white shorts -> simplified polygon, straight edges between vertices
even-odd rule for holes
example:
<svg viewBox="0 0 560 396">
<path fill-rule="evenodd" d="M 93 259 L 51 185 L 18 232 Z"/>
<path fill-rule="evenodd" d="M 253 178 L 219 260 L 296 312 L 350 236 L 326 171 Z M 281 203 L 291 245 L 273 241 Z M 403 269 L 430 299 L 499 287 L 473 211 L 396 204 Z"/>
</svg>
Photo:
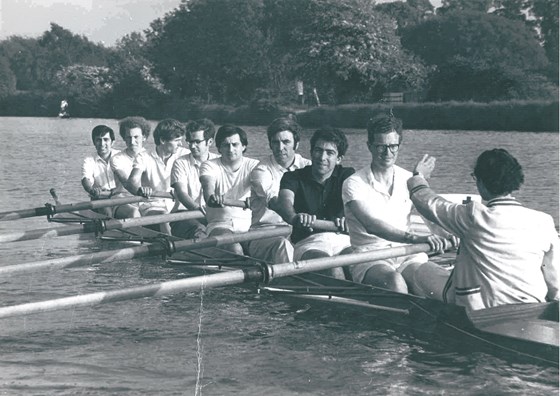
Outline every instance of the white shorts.
<svg viewBox="0 0 560 396">
<path fill-rule="evenodd" d="M 219 220 L 221 221 L 214 221 L 207 224 L 206 232 L 209 236 L 214 229 L 225 229 L 230 231 L 233 233 L 240 233 L 247 232 L 250 227 L 250 219 L 240 218 L 233 219 L 229 218 L 230 219 Z"/>
<path fill-rule="evenodd" d="M 357 264 L 350 266 L 350 273 L 354 282 L 361 283 L 363 280 L 368 270 L 373 267 L 379 265 L 385 265 L 394 268 L 398 273 L 402 273 L 410 264 L 422 264 L 428 262 L 428 256 L 424 253 L 418 253 L 416 254 L 392 258 Z M 377 249 L 381 249 L 381 247 L 356 247 L 353 252 L 356 253 L 369 251 Z"/>
<path fill-rule="evenodd" d="M 323 232 L 314 234 L 300 241 L 294 245 L 294 260 L 301 260 L 301 258 L 308 250 L 318 250 L 324 252 L 332 257 L 341 253 L 346 248 L 350 246 L 350 238 L 348 235 L 331 232 Z"/>
</svg>

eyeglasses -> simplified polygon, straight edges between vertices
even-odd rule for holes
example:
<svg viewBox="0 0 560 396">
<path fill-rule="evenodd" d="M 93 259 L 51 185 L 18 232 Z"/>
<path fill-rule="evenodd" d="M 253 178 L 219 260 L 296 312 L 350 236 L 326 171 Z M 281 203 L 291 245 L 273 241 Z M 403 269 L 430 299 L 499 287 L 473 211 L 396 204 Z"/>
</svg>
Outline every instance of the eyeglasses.
<svg viewBox="0 0 560 396">
<path fill-rule="evenodd" d="M 197 144 L 195 145 L 202 144 L 200 143 L 207 141 L 204 139 L 200 140 L 196 140 L 196 139 L 194 140 L 189 140 L 188 143 L 189 145 L 193 145 Z"/>
<path fill-rule="evenodd" d="M 382 154 L 387 150 L 394 154 L 395 153 L 399 150 L 400 144 L 391 144 L 387 145 L 381 144 L 373 144 L 373 147 L 376 149 L 377 153 Z"/>
</svg>

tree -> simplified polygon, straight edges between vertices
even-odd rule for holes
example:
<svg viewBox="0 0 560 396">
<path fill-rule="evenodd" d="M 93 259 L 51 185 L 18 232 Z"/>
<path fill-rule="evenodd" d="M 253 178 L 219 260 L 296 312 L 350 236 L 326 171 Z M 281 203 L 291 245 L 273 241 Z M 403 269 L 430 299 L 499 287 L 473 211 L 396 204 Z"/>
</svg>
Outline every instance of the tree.
<svg viewBox="0 0 560 396">
<path fill-rule="evenodd" d="M 17 36 L 12 36 L 0 43 L 0 54 L 6 58 L 16 79 L 16 89 L 21 90 L 29 90 L 38 89 L 41 78 L 40 71 L 37 64 L 42 52 L 37 39 L 25 38 Z"/>
<path fill-rule="evenodd" d="M 0 99 L 4 98 L 15 92 L 16 84 L 16 78 L 10 67 L 8 60 L 4 56 L 0 56 Z"/>
<path fill-rule="evenodd" d="M 56 89 L 56 73 L 64 67 L 79 64 L 93 66 L 107 66 L 106 58 L 109 52 L 102 46 L 92 43 L 85 37 L 77 35 L 52 22 L 50 30 L 45 32 L 38 41 L 40 49 L 41 56 L 37 58 L 37 66 L 40 71 L 41 77 L 40 87 L 44 89 Z"/>
<path fill-rule="evenodd" d="M 429 0 L 408 0 L 404 2 L 397 1 L 379 4 L 375 8 L 393 18 L 397 23 L 399 31 L 408 26 L 414 25 L 424 20 L 428 17 L 434 15 L 434 8 Z"/>
<path fill-rule="evenodd" d="M 394 33 L 394 22 L 375 10 L 374 3 L 368 0 L 266 0 L 265 4 L 269 34 L 276 59 L 281 59 L 285 64 L 289 64 L 292 75 L 301 78 L 317 87 L 320 91 L 329 95 L 329 101 L 337 103 L 351 101 L 376 100 L 387 89 L 407 89 L 420 87 L 426 76 L 426 70 L 422 63 L 402 50 L 398 36 Z"/>
<path fill-rule="evenodd" d="M 170 90 L 181 97 L 199 98 L 205 101 L 235 102 L 249 100 L 256 89 L 265 85 L 268 78 L 268 60 L 266 56 L 266 42 L 261 30 L 262 14 L 262 0 L 194 0 L 183 4 L 164 18 L 153 23 L 147 35 L 148 41 L 148 56 L 154 66 L 154 70 Z"/>
<path fill-rule="evenodd" d="M 545 52 L 550 63 L 551 67 L 549 74 L 554 80 L 556 84 L 558 84 L 559 62 L 559 5 L 558 0 L 534 0 L 532 11 L 538 22 Z"/>
<path fill-rule="evenodd" d="M 522 23 L 486 13 L 467 11 L 456 11 L 424 22 L 408 29 L 403 33 L 402 40 L 404 46 L 419 56 L 426 62 L 436 66 L 437 70 L 432 77 L 432 87 L 429 99 L 438 100 L 492 100 L 529 97 L 537 95 L 550 97 L 551 91 L 542 76 L 548 65 L 545 53 L 532 32 Z"/>
</svg>

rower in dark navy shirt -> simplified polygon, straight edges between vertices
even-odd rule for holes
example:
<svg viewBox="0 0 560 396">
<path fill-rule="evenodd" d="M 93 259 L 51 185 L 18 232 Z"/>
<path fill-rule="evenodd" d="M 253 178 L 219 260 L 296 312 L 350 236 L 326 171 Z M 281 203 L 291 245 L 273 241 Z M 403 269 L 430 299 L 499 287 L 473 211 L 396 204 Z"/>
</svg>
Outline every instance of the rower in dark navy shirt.
<svg viewBox="0 0 560 396">
<path fill-rule="evenodd" d="M 343 132 L 334 128 L 326 127 L 316 131 L 311 138 L 311 155 L 312 165 L 285 174 L 282 178 L 280 185 L 280 190 L 276 209 L 283 219 L 294 227 L 291 238 L 295 248 L 294 259 L 301 260 L 338 255 L 350 246 L 349 236 L 341 233 L 329 232 L 314 229 L 313 224 L 316 219 L 329 220 L 334 221 L 341 232 L 347 232 L 342 199 L 342 185 L 345 179 L 354 173 L 354 169 L 340 165 L 348 146 L 347 139 Z M 342 270 L 338 269 L 332 274 L 338 277 L 343 277 Z"/>
</svg>

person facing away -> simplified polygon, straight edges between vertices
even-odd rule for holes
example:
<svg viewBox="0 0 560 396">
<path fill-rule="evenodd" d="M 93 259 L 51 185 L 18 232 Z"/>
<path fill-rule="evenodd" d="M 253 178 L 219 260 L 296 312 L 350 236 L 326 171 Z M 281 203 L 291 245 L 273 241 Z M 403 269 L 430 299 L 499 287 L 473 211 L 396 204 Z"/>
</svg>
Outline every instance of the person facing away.
<svg viewBox="0 0 560 396">
<path fill-rule="evenodd" d="M 205 202 L 203 197 L 201 184 L 199 179 L 200 175 L 200 167 L 202 163 L 210 159 L 218 158 L 220 156 L 210 151 L 210 147 L 214 144 L 215 127 L 212 121 L 208 119 L 200 119 L 195 121 L 191 121 L 186 124 L 186 140 L 189 145 L 191 152 L 176 159 L 171 172 L 171 186 L 174 190 L 175 196 L 182 205 L 188 210 L 200 210 L 205 211 Z M 206 227 L 206 219 L 201 220 L 188 220 L 171 223 L 172 234 L 184 238 L 199 238 L 204 236 Z"/>
<path fill-rule="evenodd" d="M 251 230 L 257 230 L 272 226 L 288 225 L 274 210 L 278 198 L 281 177 L 287 172 L 310 165 L 311 161 L 296 153 L 300 140 L 301 128 L 293 117 L 281 117 L 274 120 L 267 129 L 267 137 L 272 154 L 260 162 L 251 173 L 251 193 L 250 204 L 252 212 L 252 219 Z M 246 245 L 249 255 L 271 263 L 293 262 L 293 246 L 287 237 L 274 237 L 249 241 Z"/>
<path fill-rule="evenodd" d="M 137 154 L 144 151 L 143 144 L 149 136 L 151 128 L 149 123 L 142 117 L 133 116 L 125 118 L 119 122 L 119 133 L 125 142 L 127 148 L 111 157 L 110 164 L 115 176 L 116 188 L 113 196 L 118 197 L 133 196 L 127 189 L 128 183 L 128 179 L 132 171 L 134 160 Z M 115 207 L 113 213 L 114 217 L 119 218 L 123 218 L 140 217 L 139 204 L 127 204 Z"/>
<path fill-rule="evenodd" d="M 258 160 L 244 157 L 244 153 L 248 145 L 247 133 L 241 128 L 227 123 L 219 128 L 215 136 L 216 146 L 222 157 L 208 160 L 201 165 L 200 172 L 200 180 L 203 192 L 203 196 L 207 204 L 206 212 L 207 226 L 207 235 L 211 236 L 235 233 L 247 232 L 251 223 L 251 211 L 238 207 L 224 206 L 224 200 L 244 200 L 250 196 L 250 173 L 258 165 Z M 239 242 L 223 248 L 237 254 L 243 254 L 243 250 Z"/>
<path fill-rule="evenodd" d="M 524 180 L 523 168 L 506 149 L 491 149 L 483 152 L 478 158 L 472 174 L 480 195 L 487 205 L 472 201 L 465 204 L 454 204 L 439 196 L 431 190 L 427 181 L 435 166 L 435 158 L 425 155 L 415 167 L 415 176 L 408 180 L 408 187 L 413 202 L 419 213 L 460 238 L 460 245 L 452 275 L 433 264 L 419 267 L 415 276 L 415 283 L 421 293 L 429 297 L 476 310 L 506 304 L 541 302 L 558 299 L 559 241 L 552 217 L 542 212 L 526 208 L 512 196 L 512 192 L 519 189 Z"/>
<path fill-rule="evenodd" d="M 294 244 L 294 260 L 301 260 L 338 255 L 350 246 L 350 241 L 348 235 L 335 232 L 328 232 L 312 228 L 316 219 L 328 220 L 333 221 L 342 232 L 346 231 L 346 222 L 344 215 L 341 192 L 343 182 L 354 173 L 354 169 L 340 165 L 348 147 L 347 139 L 343 131 L 330 127 L 325 127 L 315 131 L 310 142 L 311 165 L 284 174 L 281 179 L 279 194 L 275 209 L 285 221 L 293 226 L 291 239 Z M 341 267 L 328 272 L 335 277 L 345 278 Z"/>
<path fill-rule="evenodd" d="M 367 146 L 371 156 L 371 163 L 354 174 L 345 181 L 342 191 L 345 213 L 351 241 L 354 252 L 361 252 L 415 243 L 429 243 L 433 250 L 442 250 L 446 243 L 444 238 L 436 235 L 420 236 L 409 232 L 412 206 L 406 183 L 412 173 L 396 165 L 397 160 L 402 141 L 402 121 L 391 114 L 380 114 L 369 120 L 367 127 Z M 404 293 L 408 292 L 409 288 L 407 284 L 411 282 L 416 267 L 429 260 L 425 252 L 406 256 L 357 264 L 348 268 L 353 281 L 372 285 Z"/>
<path fill-rule="evenodd" d="M 116 187 L 115 177 L 110 165 L 110 159 L 120 151 L 111 148 L 115 140 L 114 130 L 105 125 L 98 125 L 91 131 L 91 137 L 96 150 L 96 154 L 85 158 L 82 167 L 82 177 L 81 182 L 84 189 L 90 196 L 93 200 L 98 199 L 103 192 L 111 194 Z M 112 216 L 112 208 L 103 208 L 102 213 Z"/>
</svg>

